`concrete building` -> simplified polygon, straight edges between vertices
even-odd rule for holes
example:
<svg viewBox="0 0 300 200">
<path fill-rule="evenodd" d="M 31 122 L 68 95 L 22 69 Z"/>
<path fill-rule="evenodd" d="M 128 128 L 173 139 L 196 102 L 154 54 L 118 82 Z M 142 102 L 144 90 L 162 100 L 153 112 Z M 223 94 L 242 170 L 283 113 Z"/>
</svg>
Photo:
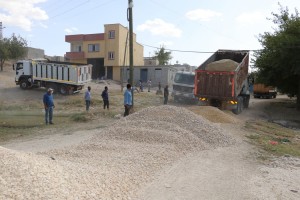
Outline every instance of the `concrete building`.
<svg viewBox="0 0 300 200">
<path fill-rule="evenodd" d="M 163 88 L 166 84 L 167 85 L 171 86 L 176 72 L 177 72 L 177 69 L 171 66 L 165 65 L 160 65 L 156 66 L 135 66 L 133 72 L 133 81 L 136 86 L 139 82 L 140 79 L 146 87 L 148 79 L 150 79 L 152 83 L 152 87 L 157 87 L 159 82 L 160 82 Z M 122 72 L 123 82 L 128 82 L 130 76 L 129 75 L 129 67 L 125 67 L 120 71 Z"/>
<path fill-rule="evenodd" d="M 69 35 L 65 35 L 65 41 L 70 43 L 70 52 L 66 52 L 66 61 L 71 62 L 77 63 L 92 64 L 93 66 L 92 79 L 98 79 L 105 78 L 114 80 L 119 81 L 121 80 L 121 66 L 129 66 L 129 40 L 127 36 L 128 32 L 128 28 L 123 26 L 120 24 L 105 24 L 104 27 L 104 33 L 89 34 Z M 134 60 L 133 62 L 135 66 L 144 66 L 143 53 L 144 49 L 143 46 L 136 42 L 136 36 L 134 33 L 133 38 L 133 50 L 134 54 L 133 56 Z"/>
<path fill-rule="evenodd" d="M 49 62 L 55 61 L 56 62 L 66 62 L 65 57 L 61 56 L 49 56 L 45 55 L 45 57 L 48 61 L 49 59 Z"/>
<path fill-rule="evenodd" d="M 154 66 L 159 65 L 159 60 L 158 62 L 157 58 L 153 57 L 144 57 L 144 66 Z"/>
<path fill-rule="evenodd" d="M 34 48 L 30 47 L 27 47 L 27 53 L 23 59 L 31 59 L 44 58 L 45 54 L 43 49 Z"/>
</svg>

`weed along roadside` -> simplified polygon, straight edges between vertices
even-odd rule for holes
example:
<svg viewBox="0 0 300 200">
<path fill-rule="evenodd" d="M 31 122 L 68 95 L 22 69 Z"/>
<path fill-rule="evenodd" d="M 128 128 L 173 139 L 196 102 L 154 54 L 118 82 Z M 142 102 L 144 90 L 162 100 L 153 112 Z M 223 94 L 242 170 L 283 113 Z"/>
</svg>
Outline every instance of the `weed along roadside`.
<svg viewBox="0 0 300 200">
<path fill-rule="evenodd" d="M 283 126 L 268 122 L 255 120 L 256 121 L 250 121 L 246 122 L 245 127 L 250 133 L 246 137 L 250 139 L 254 144 L 266 151 L 267 154 L 278 156 L 295 156 L 300 157 L 300 131 L 295 130 L 283 127 Z"/>
</svg>

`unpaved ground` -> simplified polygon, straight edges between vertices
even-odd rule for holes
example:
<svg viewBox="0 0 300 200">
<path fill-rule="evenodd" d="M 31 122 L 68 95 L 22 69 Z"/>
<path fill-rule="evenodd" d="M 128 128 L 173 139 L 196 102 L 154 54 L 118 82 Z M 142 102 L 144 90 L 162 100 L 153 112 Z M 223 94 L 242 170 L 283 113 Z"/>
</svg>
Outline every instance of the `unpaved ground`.
<svg viewBox="0 0 300 200">
<path fill-rule="evenodd" d="M 107 153 L 99 158 L 98 164 L 107 166 L 106 171 L 101 175 L 109 179 L 108 175 L 112 175 L 116 184 L 124 184 L 125 190 L 121 191 L 111 185 L 115 184 L 111 182 L 101 183 L 109 194 L 103 195 L 103 199 L 108 199 L 110 193 L 115 199 L 130 199 L 127 195 L 131 193 L 131 198 L 152 200 L 167 199 L 185 199 L 189 200 L 200 199 L 300 199 L 300 159 L 289 157 L 284 157 L 267 164 L 262 164 L 257 158 L 260 152 L 246 141 L 244 136 L 246 133 L 242 126 L 245 121 L 260 118 L 270 118 L 269 113 L 263 110 L 269 100 L 256 99 L 251 101 L 249 109 L 237 117 L 229 113 L 220 113 L 212 108 L 203 108 L 208 110 L 207 119 L 214 113 L 220 119 L 212 118 L 213 124 L 221 128 L 228 137 L 234 138 L 236 142 L 228 146 L 189 152 L 185 154 L 174 154 L 173 148 L 168 147 L 172 154 L 168 154 L 168 149 L 163 150 L 166 162 L 159 161 L 154 155 L 149 162 L 146 155 L 151 152 L 143 152 L 143 146 L 127 141 L 130 146 L 124 146 L 113 141 L 109 142 L 103 139 L 106 151 L 100 152 Z M 56 155 L 52 152 L 66 152 L 61 161 L 67 162 L 68 150 L 82 144 L 96 136 L 100 132 L 96 129 L 92 130 L 68 132 L 57 129 L 53 132 L 49 129 L 49 134 L 28 139 L 17 140 L 5 143 L 3 147 L 20 151 L 32 152 L 44 155 Z M 17 88 L 11 89 L 14 85 L 10 83 L 0 75 L 0 101 L 6 101 L 8 96 L 15 100 L 10 103 L 19 104 L 23 99 L 40 98 L 41 92 L 37 91 L 21 91 Z M 131 181 L 137 181 L 140 171 L 129 168 L 131 173 L 127 174 L 125 169 L 119 168 L 122 164 L 126 166 L 134 160 L 142 161 L 141 165 L 146 173 L 149 168 L 147 182 L 139 182 L 131 187 L 125 187 Z M 137 157 L 141 155 L 146 156 L 141 160 L 131 157 L 130 153 Z M 272 118 L 280 119 L 285 116 L 280 113 Z M 158 164 L 163 162 L 163 166 L 152 168 Z M 157 148 L 153 148 L 153 152 L 159 152 Z M 94 164 L 90 159 L 87 163 Z M 11 76 L 11 71 L 5 73 Z M 110 165 L 118 163 L 117 167 Z M 69 159 L 76 158 L 77 154 Z M 148 142 L 143 144 L 148 147 Z M 60 156 L 54 158 L 60 160 Z M 106 124 L 115 123 L 110 121 Z M 85 160 L 79 159 L 80 163 Z M 91 176 L 87 174 L 84 178 Z M 77 153 L 72 150 L 70 153 Z M 124 148 L 118 150 L 120 146 Z M 119 180 L 125 177 L 123 181 Z M 94 150 L 90 152 L 98 152 Z"/>
</svg>

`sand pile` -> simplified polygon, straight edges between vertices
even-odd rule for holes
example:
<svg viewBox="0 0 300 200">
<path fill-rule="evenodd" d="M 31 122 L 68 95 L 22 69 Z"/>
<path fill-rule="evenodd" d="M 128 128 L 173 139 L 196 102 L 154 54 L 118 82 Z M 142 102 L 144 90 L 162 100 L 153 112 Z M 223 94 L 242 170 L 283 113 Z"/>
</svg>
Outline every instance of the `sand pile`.
<svg viewBox="0 0 300 200">
<path fill-rule="evenodd" d="M 206 67 L 205 70 L 210 71 L 227 71 L 232 72 L 230 71 L 235 71 L 235 70 L 237 67 L 239 63 L 236 62 L 232 60 L 228 59 L 223 59 L 221 60 L 209 63 Z"/>
<path fill-rule="evenodd" d="M 1 154 L 5 159 L 1 160 L 1 168 L 6 170 L 1 171 L 0 199 L 10 199 L 22 195 L 31 199 L 131 199 L 141 185 L 152 180 L 159 171 L 169 166 L 175 161 L 187 154 L 203 150 L 233 144 L 234 140 L 228 136 L 216 125 L 186 109 L 170 106 L 161 106 L 157 107 L 151 107 L 123 118 L 110 127 L 95 131 L 95 136 L 90 140 L 64 150 L 54 150 L 42 153 L 38 155 L 15 152 L 5 149 L 1 149 Z"/>
<path fill-rule="evenodd" d="M 196 106 L 191 107 L 187 107 L 187 109 L 192 111 L 193 112 L 202 116 L 206 119 L 212 122 L 217 123 L 238 123 L 239 121 L 240 120 L 233 116 L 231 114 L 231 111 L 227 111 L 230 112 L 230 113 L 227 113 L 215 107 L 209 106 Z"/>
</svg>

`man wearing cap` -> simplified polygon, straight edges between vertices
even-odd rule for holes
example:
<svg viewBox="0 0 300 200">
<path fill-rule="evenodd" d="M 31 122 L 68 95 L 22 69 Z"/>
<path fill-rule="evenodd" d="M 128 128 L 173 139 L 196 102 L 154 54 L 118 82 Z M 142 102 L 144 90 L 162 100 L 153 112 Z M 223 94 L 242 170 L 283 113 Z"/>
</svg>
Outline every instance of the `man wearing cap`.
<svg viewBox="0 0 300 200">
<path fill-rule="evenodd" d="M 52 122 L 53 116 L 53 110 L 55 106 L 54 105 L 53 97 L 52 92 L 53 94 L 53 90 L 54 89 L 50 88 L 46 91 L 48 92 L 44 94 L 43 99 L 44 106 L 45 110 L 45 121 L 46 125 L 51 124 L 53 124 L 53 120 Z"/>
</svg>

